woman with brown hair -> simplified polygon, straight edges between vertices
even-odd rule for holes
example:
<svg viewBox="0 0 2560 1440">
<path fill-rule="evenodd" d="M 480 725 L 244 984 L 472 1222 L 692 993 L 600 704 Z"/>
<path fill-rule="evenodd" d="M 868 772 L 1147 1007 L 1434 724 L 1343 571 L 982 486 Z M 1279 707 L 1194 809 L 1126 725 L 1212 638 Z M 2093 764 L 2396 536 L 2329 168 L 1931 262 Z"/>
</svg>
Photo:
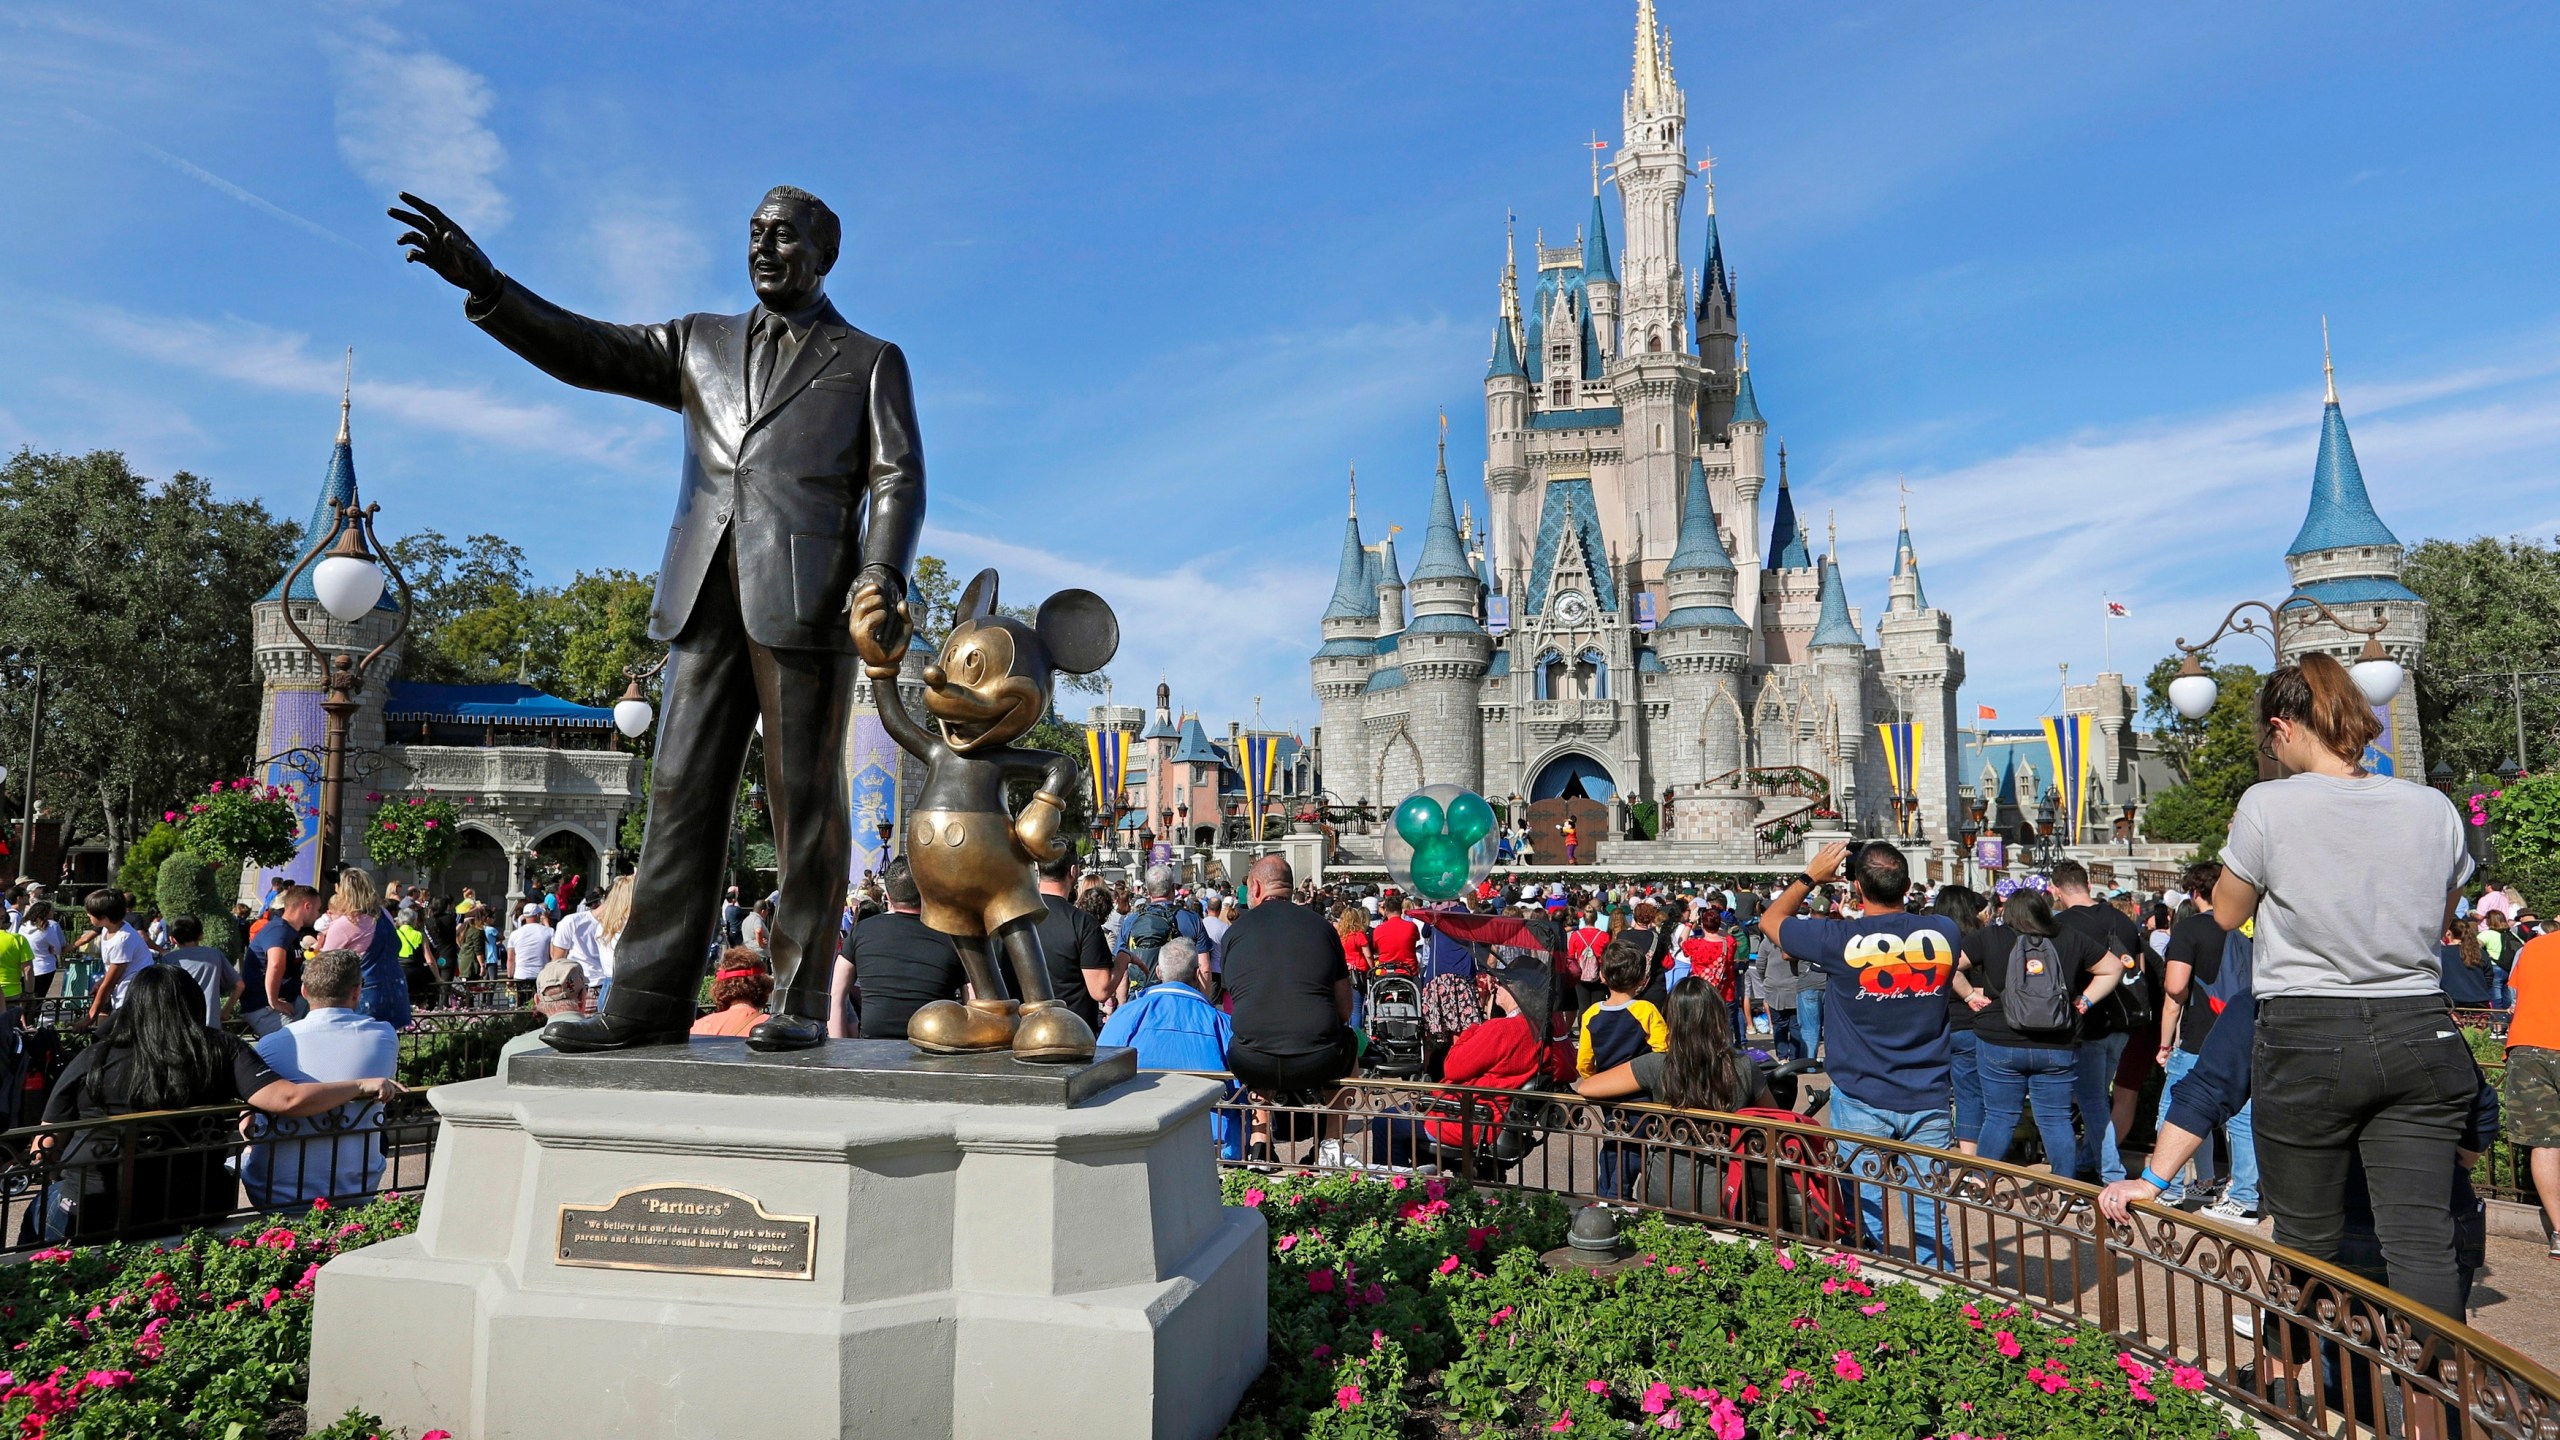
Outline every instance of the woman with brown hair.
<svg viewBox="0 0 2560 1440">
<path fill-rule="evenodd" d="M 2450 1004 L 2463 1007 L 2491 1007 L 2494 1002 L 2493 989 L 2496 975 L 2481 941 L 2478 921 L 2469 916 L 2452 920 L 2444 942 L 2438 948 L 2439 966 L 2443 988 Z"/>
<path fill-rule="evenodd" d="M 2272 673 L 2258 695 L 2262 748 L 2284 777 L 2246 790 L 2234 810 L 2211 915 L 2228 932 L 2255 918 L 2252 970 L 2257 1009 L 2251 1088 L 2263 1207 L 2273 1216 L 2275 1241 L 2334 1264 L 2340 1253 L 2350 1164 L 2361 1157 L 2390 1286 L 2445 1314 L 2462 1314 L 2453 1220 L 2445 1201 L 2481 1076 L 2449 1012 L 2435 951 L 2471 869 L 2458 816 L 2448 799 L 2424 785 L 2369 773 L 2361 761 L 2382 730 L 2373 709 L 2335 658 L 2316 653 Z"/>
<path fill-rule="evenodd" d="M 745 945 L 725 949 L 713 977 L 711 992 L 712 1012 L 697 1019 L 689 1031 L 694 1036 L 744 1037 L 765 1017 L 774 984 L 770 965 L 762 952 Z"/>
</svg>

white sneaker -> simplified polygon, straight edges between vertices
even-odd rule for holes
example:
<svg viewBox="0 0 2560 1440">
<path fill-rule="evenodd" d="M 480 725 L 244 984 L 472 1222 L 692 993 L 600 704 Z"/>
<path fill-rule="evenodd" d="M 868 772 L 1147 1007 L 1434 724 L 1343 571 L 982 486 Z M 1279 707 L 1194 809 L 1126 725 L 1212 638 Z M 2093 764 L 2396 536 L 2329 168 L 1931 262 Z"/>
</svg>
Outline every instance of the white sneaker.
<svg viewBox="0 0 2560 1440">
<path fill-rule="evenodd" d="M 1337 1169 L 1343 1167 L 1344 1159 L 1340 1142 L 1332 1139 L 1327 1139 L 1320 1142 L 1317 1152 L 1316 1164 L 1319 1169 Z"/>
<path fill-rule="evenodd" d="M 2253 1224 L 2260 1218 L 2257 1209 L 2248 1208 L 2228 1199 L 2224 1199 L 2207 1206 L 2199 1213 L 2204 1216 L 2229 1223 Z"/>
<path fill-rule="evenodd" d="M 2235 1309 L 2231 1315 L 2231 1326 L 2233 1333 L 2244 1338 L 2255 1338 L 2255 1311 L 2247 1309 Z"/>
</svg>

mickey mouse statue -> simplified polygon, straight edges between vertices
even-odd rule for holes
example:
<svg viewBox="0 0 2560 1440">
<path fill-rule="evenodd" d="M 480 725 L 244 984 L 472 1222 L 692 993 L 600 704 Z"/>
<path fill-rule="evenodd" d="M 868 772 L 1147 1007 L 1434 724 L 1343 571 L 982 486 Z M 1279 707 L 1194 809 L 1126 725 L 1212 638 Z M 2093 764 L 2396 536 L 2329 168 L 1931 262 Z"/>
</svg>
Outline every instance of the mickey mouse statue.
<svg viewBox="0 0 2560 1440">
<path fill-rule="evenodd" d="M 1082 1020 L 1049 994 L 1049 969 L 1036 926 L 1046 912 L 1031 866 L 1064 853 L 1058 823 L 1082 768 L 1073 756 L 1010 746 L 1049 710 L 1054 671 L 1085 675 L 1101 669 L 1117 651 L 1117 617 L 1101 597 L 1083 589 L 1065 590 L 1044 602 L 1029 625 L 997 611 L 998 574 L 989 568 L 968 583 L 938 657 L 924 670 L 925 706 L 935 728 L 921 726 L 898 697 L 896 682 L 913 623 L 906 604 L 867 584 L 856 593 L 849 622 L 885 727 L 903 748 L 925 762 L 927 774 L 908 823 L 907 857 L 922 897 L 922 921 L 953 939 L 976 999 L 928 1003 L 910 1018 L 907 1037 L 917 1049 L 934 1054 L 971 1054 L 1011 1049 L 1017 1060 L 1039 1063 L 1081 1062 L 1095 1054 L 1095 1036 Z M 1016 816 L 1006 810 L 1005 782 L 1037 774 L 1041 785 Z M 991 955 L 990 939 L 1004 948 L 1021 1001 L 1007 1000 Z"/>
</svg>

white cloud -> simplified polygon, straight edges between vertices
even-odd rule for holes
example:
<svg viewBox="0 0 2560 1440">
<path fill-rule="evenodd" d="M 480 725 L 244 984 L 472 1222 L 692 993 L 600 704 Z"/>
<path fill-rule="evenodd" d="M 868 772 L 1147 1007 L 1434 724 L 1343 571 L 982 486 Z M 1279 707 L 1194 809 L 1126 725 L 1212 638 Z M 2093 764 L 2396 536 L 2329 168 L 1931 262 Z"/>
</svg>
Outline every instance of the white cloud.
<svg viewBox="0 0 2560 1440">
<path fill-rule="evenodd" d="M 405 190 L 429 199 L 466 228 L 501 229 L 509 218 L 508 200 L 494 179 L 508 158 L 502 143 L 484 123 L 496 100 L 484 77 L 375 20 L 358 19 L 346 34 L 330 39 L 336 82 L 336 125 L 340 154 L 358 175 L 386 194 Z"/>
<path fill-rule="evenodd" d="M 945 560 L 960 578 L 991 565 L 1003 574 L 1005 603 L 1035 606 L 1053 592 L 1074 586 L 1094 590 L 1112 605 L 1121 623 L 1121 648 L 1110 666 L 1116 703 L 1147 703 L 1159 675 L 1170 679 L 1177 708 L 1198 710 L 1213 721 L 1251 720 L 1258 695 L 1265 720 L 1275 724 L 1305 724 L 1314 712 L 1307 661 L 1315 646 L 1315 617 L 1331 581 L 1329 570 L 1281 564 L 1233 551 L 1195 552 L 1172 567 L 1129 567 L 1086 546 L 1063 552 L 927 522 L 921 547 Z M 1095 697 L 1061 694 L 1060 709 L 1074 719 Z"/>
<path fill-rule="evenodd" d="M 663 318 L 688 307 L 688 297 L 702 288 L 696 283 L 711 254 L 699 228 L 686 222 L 673 201 L 630 194 L 609 195 L 599 203 L 588 233 L 603 290 L 620 314 L 635 320 Z"/>
<path fill-rule="evenodd" d="M 2102 660 L 2102 596 L 2128 603 L 2133 616 L 2112 626 L 2112 667 L 2137 678 L 2178 639 L 2201 640 L 2234 602 L 2284 594 L 2282 554 L 2305 514 L 2322 417 L 2317 391 L 2301 391 L 2199 416 L 2163 417 L 2038 441 L 1957 469 L 1911 475 L 1913 535 L 1930 601 L 1951 613 L 1970 668 L 1966 697 L 2010 709 L 2050 703 L 2063 661 L 2085 678 Z M 2560 494 L 2549 457 L 2560 450 L 2560 340 L 2530 339 L 2513 361 L 2349 387 L 2344 408 L 2374 506 L 2407 545 L 2429 538 L 2560 530 Z M 1844 572 L 1872 635 L 1889 570 L 1899 477 L 1885 472 L 1821 488 L 1837 498 Z M 2264 665 L 2244 638 L 2230 658 Z M 2456 483 L 2463 503 L 2444 503 Z"/>
<path fill-rule="evenodd" d="M 368 378 L 360 366 L 354 390 L 357 411 L 471 440 L 619 469 L 635 466 L 638 448 L 655 442 L 640 428 L 599 428 L 555 407 L 510 400 L 485 387 L 460 387 Z M 81 310 L 82 320 L 96 335 L 119 348 L 191 371 L 277 393 L 336 396 L 342 381 L 342 356 L 313 353 L 308 336 L 232 319 L 218 325 L 191 319 L 141 314 L 103 306 Z"/>
</svg>

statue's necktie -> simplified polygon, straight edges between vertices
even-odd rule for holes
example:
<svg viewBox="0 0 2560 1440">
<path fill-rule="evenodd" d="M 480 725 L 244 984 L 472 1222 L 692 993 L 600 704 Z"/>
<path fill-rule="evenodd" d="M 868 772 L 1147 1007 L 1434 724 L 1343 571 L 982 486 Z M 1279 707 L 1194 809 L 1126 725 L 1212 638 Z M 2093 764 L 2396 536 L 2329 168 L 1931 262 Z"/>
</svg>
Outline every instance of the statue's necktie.
<svg viewBox="0 0 2560 1440">
<path fill-rule="evenodd" d="M 785 322 L 779 317 L 767 314 L 759 326 L 754 347 L 754 359 L 752 376 L 755 414 L 764 412 L 767 396 L 772 388 L 775 372 L 779 368 L 781 342 L 786 330 Z"/>
</svg>

